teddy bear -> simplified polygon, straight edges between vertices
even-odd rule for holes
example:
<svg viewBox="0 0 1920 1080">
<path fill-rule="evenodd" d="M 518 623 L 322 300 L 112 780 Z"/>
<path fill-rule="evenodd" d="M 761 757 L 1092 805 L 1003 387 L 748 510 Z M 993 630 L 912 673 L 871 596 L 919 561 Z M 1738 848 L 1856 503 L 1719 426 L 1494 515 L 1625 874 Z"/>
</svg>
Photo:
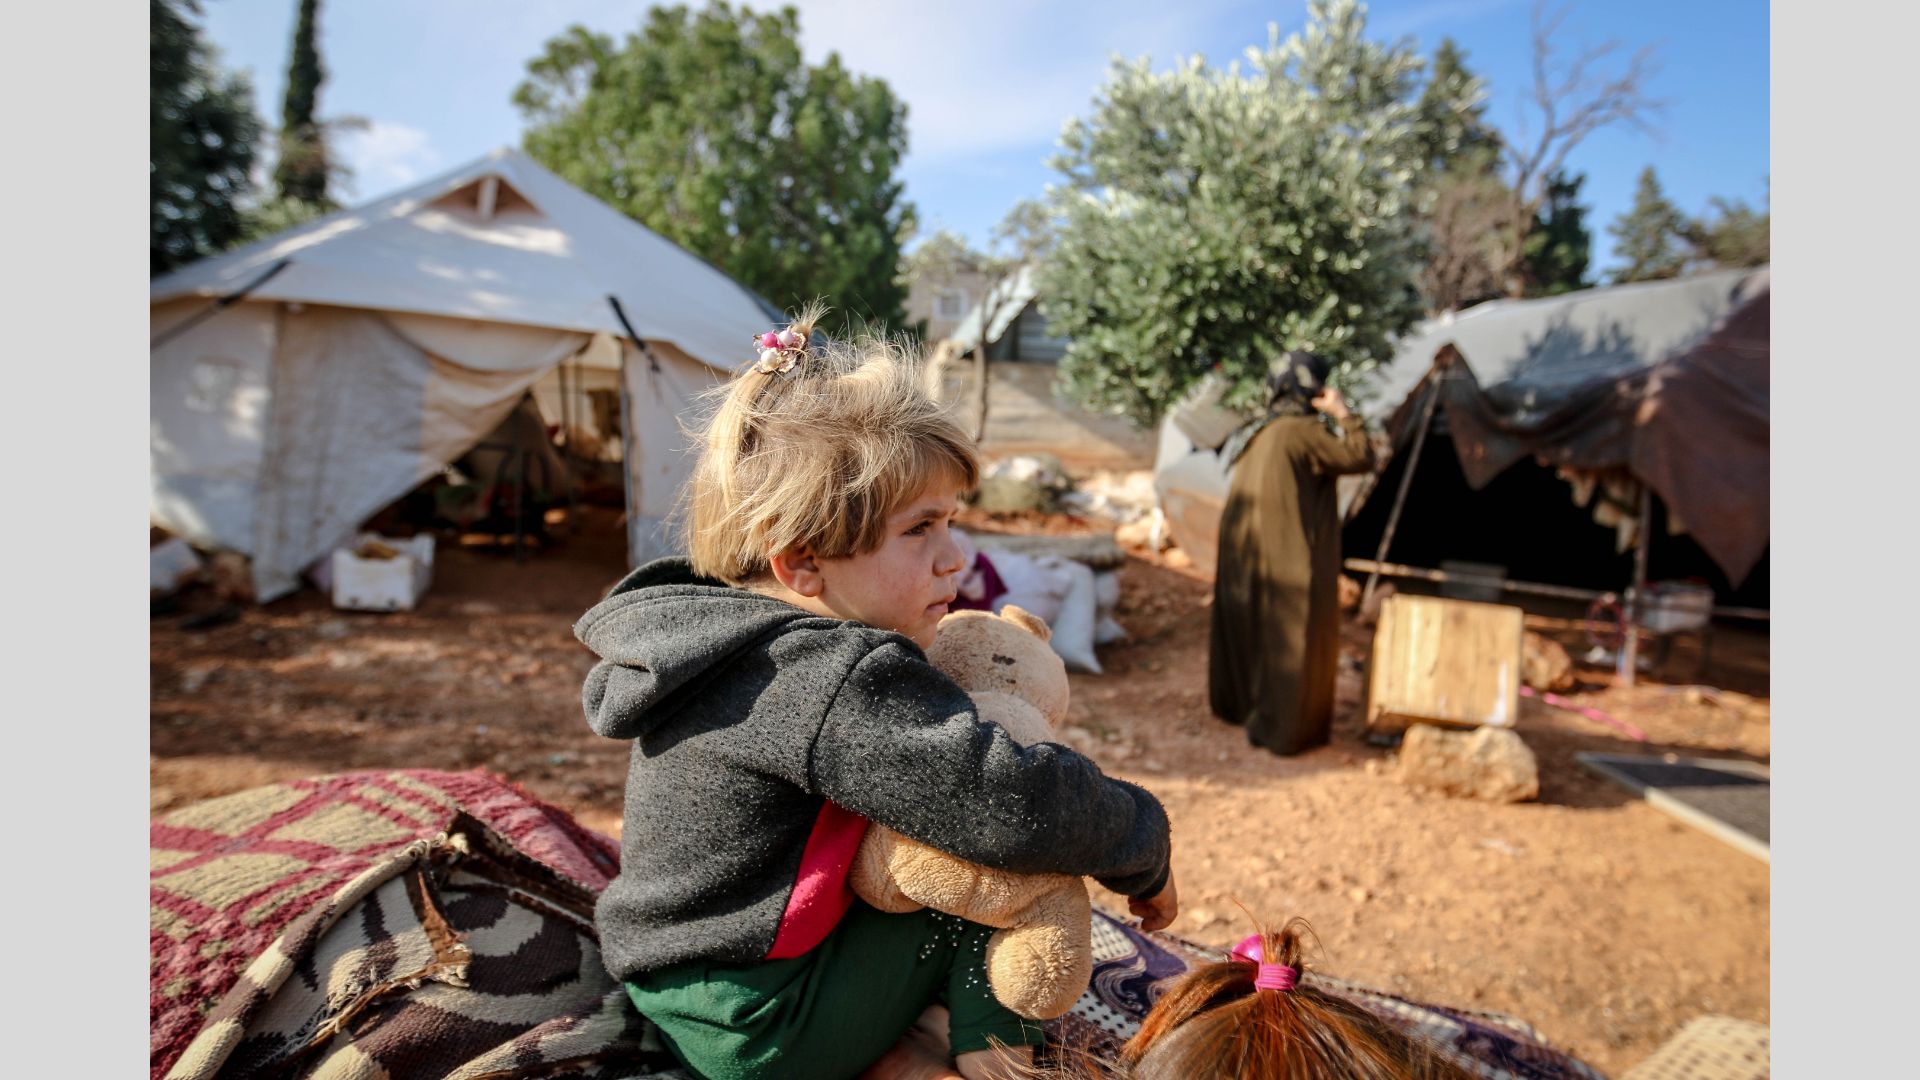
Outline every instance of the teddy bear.
<svg viewBox="0 0 1920 1080">
<path fill-rule="evenodd" d="M 1091 906 L 1083 879 L 1064 874 L 1021 874 L 984 867 L 933 849 L 876 824 L 870 826 L 855 856 L 848 881 L 856 895 L 880 911 L 899 913 L 929 907 L 997 930 L 988 940 L 986 964 L 990 989 L 1002 1004 L 1023 1017 L 1044 1021 L 1065 1014 L 1088 986 L 1092 974 Z M 1044 621 L 1010 604 L 997 615 L 975 610 L 956 611 L 943 619 L 927 658 L 970 695 L 982 720 L 997 723 L 1023 746 L 1053 739 L 1052 729 L 1066 714 L 1069 686 L 1064 662 L 1049 647 L 1050 629 Z"/>
</svg>

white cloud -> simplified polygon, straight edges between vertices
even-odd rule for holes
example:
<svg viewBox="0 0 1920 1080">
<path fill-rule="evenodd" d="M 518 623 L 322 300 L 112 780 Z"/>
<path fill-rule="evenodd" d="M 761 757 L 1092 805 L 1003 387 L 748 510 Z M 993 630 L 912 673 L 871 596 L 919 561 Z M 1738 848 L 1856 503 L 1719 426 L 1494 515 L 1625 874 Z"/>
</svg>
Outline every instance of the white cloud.
<svg viewBox="0 0 1920 1080">
<path fill-rule="evenodd" d="M 405 125 L 374 120 L 365 129 L 342 132 L 337 138 L 337 151 L 353 173 L 347 185 L 358 200 L 378 197 L 414 183 L 441 167 L 442 158 L 432 145 L 427 132 Z"/>
<path fill-rule="evenodd" d="M 924 160 L 951 160 L 1054 140 L 1066 118 L 1086 114 L 1115 54 L 1131 60 L 1148 53 L 1157 69 L 1203 46 L 1211 20 L 1229 5 L 1222 0 L 1174 5 L 1161 0 L 1075 1 L 1038 5 L 1010 0 L 982 0 L 966 4 L 876 4 L 868 0 L 801 0 L 802 45 L 813 62 L 834 50 L 852 72 L 882 77 L 908 106 L 912 154 Z"/>
<path fill-rule="evenodd" d="M 1246 18 L 1247 0 L 1047 0 L 970 0 L 964 3 L 904 3 L 897 0 L 786 0 L 798 9 L 802 48 L 811 63 L 834 51 L 852 73 L 880 77 L 907 106 L 911 156 L 920 162 L 959 162 L 1013 148 L 1052 144 L 1068 117 L 1086 114 L 1115 54 L 1130 60 L 1149 54 L 1156 68 L 1168 67 L 1177 57 L 1202 49 L 1224 16 Z M 521 7 L 523 27 L 512 35 L 488 28 L 488 40 L 543 41 L 574 21 L 618 39 L 643 24 L 647 6 L 639 0 L 551 0 Z M 1304 1 L 1295 0 L 1255 19 L 1232 54 L 1209 58 L 1222 64 L 1238 58 L 1240 45 L 1265 43 L 1267 17 L 1295 26 L 1305 15 Z M 757 11 L 772 11 L 780 4 L 749 4 Z"/>
<path fill-rule="evenodd" d="M 1248 23 L 1229 55 L 1209 57 L 1219 65 L 1239 58 L 1241 46 L 1264 43 L 1268 17 L 1295 27 L 1306 14 L 1303 0 L 1279 4 L 1272 13 L 1249 18 L 1247 0 L 1047 0 L 970 0 L 964 3 L 904 3 L 897 0 L 786 0 L 798 9 L 802 48 L 811 63 L 835 51 L 849 71 L 881 78 L 907 106 L 911 156 L 922 163 L 957 163 L 1009 149 L 1052 144 L 1068 117 L 1086 115 L 1115 55 L 1131 60 L 1147 54 L 1159 69 L 1215 40 L 1222 19 L 1236 17 Z M 576 21 L 618 40 L 644 23 L 647 5 L 639 0 L 548 0 L 506 9 L 520 12 L 521 26 L 509 33 L 489 23 L 475 50 L 497 41 L 543 42 Z M 517 72 L 535 47 L 517 45 L 509 65 Z M 780 4 L 750 3 L 755 11 L 772 11 Z"/>
</svg>

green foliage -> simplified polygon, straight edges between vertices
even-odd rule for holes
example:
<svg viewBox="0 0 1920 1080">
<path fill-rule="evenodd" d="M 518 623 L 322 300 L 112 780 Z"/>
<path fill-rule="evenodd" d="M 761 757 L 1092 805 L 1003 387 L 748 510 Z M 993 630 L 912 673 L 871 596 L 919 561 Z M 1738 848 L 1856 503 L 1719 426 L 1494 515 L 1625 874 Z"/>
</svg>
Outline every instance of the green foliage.
<svg viewBox="0 0 1920 1080">
<path fill-rule="evenodd" d="M 1616 254 L 1625 263 L 1612 274 L 1615 283 L 1677 278 L 1686 268 L 1689 256 L 1684 242 L 1694 226 L 1663 194 L 1653 167 L 1647 166 L 1640 175 L 1633 205 L 1608 227 L 1608 233 L 1617 239 Z"/>
<path fill-rule="evenodd" d="M 324 206 L 301 199 L 287 198 L 271 198 L 243 208 L 243 228 L 235 243 L 247 243 L 279 234 L 325 215 L 329 212 Z"/>
<path fill-rule="evenodd" d="M 1020 199 L 993 229 L 991 244 L 996 258 L 1003 264 L 1002 268 L 1010 272 L 1025 264 L 1042 262 L 1052 253 L 1058 238 L 1058 223 L 1054 209 L 1042 200 Z"/>
<path fill-rule="evenodd" d="M 212 52 L 189 17 L 200 13 L 194 0 L 150 0 L 150 273 L 158 275 L 228 246 L 240 236 L 243 226 L 241 205 L 252 188 L 250 174 L 261 125 L 253 109 L 251 88 L 244 76 L 223 74 L 215 68 Z"/>
<path fill-rule="evenodd" d="M 1756 210 L 1741 200 L 1730 201 L 1720 197 L 1710 199 L 1714 217 L 1695 223 L 1686 237 L 1697 258 L 1721 267 L 1751 267 L 1766 264 L 1770 259 L 1770 212 L 1764 209 Z"/>
<path fill-rule="evenodd" d="M 1583 221 L 1588 208 L 1578 204 L 1579 191 L 1585 180 L 1584 174 L 1572 176 L 1559 172 L 1550 178 L 1546 190 L 1546 202 L 1524 242 L 1524 268 L 1527 296 L 1550 296 L 1589 287 L 1592 283 L 1586 280 L 1592 238 Z"/>
<path fill-rule="evenodd" d="M 318 0 L 300 0 L 286 83 L 278 155 L 273 173 L 280 200 L 299 200 L 330 210 L 334 205 L 328 194 L 330 159 L 324 134 L 315 114 L 319 90 L 325 78 L 316 42 Z"/>
<path fill-rule="evenodd" d="M 1485 119 L 1486 83 L 1467 68 L 1465 53 L 1448 37 L 1436 49 L 1417 105 L 1420 172 L 1415 175 L 1421 212 L 1419 233 L 1423 257 L 1419 289 L 1429 312 L 1456 310 L 1503 294 L 1502 270 L 1514 240 L 1513 216 L 1517 198 L 1501 177 L 1502 137 Z"/>
<path fill-rule="evenodd" d="M 883 81 L 846 72 L 836 53 L 817 66 L 806 65 L 800 50 L 798 16 L 791 6 L 767 15 L 717 2 L 696 13 L 683 6 L 652 9 L 640 29 L 619 42 L 576 25 L 547 43 L 513 97 L 529 125 L 523 140 L 528 153 L 561 176 L 713 264 L 787 310 L 820 297 L 834 309 L 824 329 L 837 334 L 856 324 L 902 324 L 906 290 L 898 274 L 901 240 L 911 232 L 913 213 L 894 174 L 907 147 L 906 110 Z"/>
<path fill-rule="evenodd" d="M 1486 96 L 1484 80 L 1472 74 L 1465 65 L 1466 55 L 1451 38 L 1443 38 L 1436 49 L 1428 71 L 1428 76 L 1416 106 L 1419 128 L 1416 138 L 1420 146 L 1420 159 L 1430 172 L 1440 174 L 1463 164 L 1476 169 L 1496 168 L 1502 141 L 1497 131 L 1484 120 Z"/>
<path fill-rule="evenodd" d="M 1421 149 L 1411 91 L 1421 62 L 1403 45 L 1385 46 L 1364 39 L 1365 10 L 1350 0 L 1316 0 L 1303 33 L 1248 52 L 1248 69 L 1211 70 L 1198 58 L 1156 76 L 1146 62 L 1116 63 L 1089 119 L 1069 122 L 1054 165 L 1069 181 L 1055 207 L 1060 223 L 1055 249 L 1041 267 L 1038 289 L 1049 325 L 1072 342 L 1059 368 L 1066 389 L 1085 404 L 1149 425 L 1216 366 L 1228 378 L 1228 403 L 1242 408 L 1264 403 L 1263 383 L 1273 357 L 1290 348 L 1311 349 L 1336 363 L 1336 378 L 1348 381 L 1390 356 L 1390 343 L 1421 311 L 1414 280 L 1418 264 L 1409 199 Z"/>
<path fill-rule="evenodd" d="M 924 282 L 934 285 L 945 285 L 957 279 L 964 271 L 980 272 L 989 261 L 987 256 L 971 248 L 965 238 L 951 231 L 942 229 L 921 241 L 903 261 L 903 272 L 909 284 Z"/>
</svg>

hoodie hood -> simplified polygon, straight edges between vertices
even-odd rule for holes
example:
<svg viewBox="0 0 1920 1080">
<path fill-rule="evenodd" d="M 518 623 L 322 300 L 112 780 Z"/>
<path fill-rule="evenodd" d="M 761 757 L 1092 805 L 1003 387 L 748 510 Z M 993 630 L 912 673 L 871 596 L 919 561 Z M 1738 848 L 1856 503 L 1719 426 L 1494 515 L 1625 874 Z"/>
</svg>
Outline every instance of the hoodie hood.
<svg viewBox="0 0 1920 1080">
<path fill-rule="evenodd" d="M 583 688 L 583 704 L 590 727 L 603 736 L 628 740 L 646 734 L 670 719 L 689 695 L 682 692 L 697 687 L 743 652 L 795 621 L 822 619 L 782 601 L 695 574 L 684 556 L 656 560 L 632 572 L 573 625 L 576 637 L 601 658 L 589 674 Z"/>
</svg>

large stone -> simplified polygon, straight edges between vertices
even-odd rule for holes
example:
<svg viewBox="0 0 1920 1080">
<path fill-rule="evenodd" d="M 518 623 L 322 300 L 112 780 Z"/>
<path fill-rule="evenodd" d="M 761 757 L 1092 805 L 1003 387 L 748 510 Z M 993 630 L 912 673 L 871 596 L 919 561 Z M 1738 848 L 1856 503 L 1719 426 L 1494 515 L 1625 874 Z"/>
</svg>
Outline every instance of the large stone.
<svg viewBox="0 0 1920 1080">
<path fill-rule="evenodd" d="M 1145 548 L 1156 551 L 1166 551 L 1172 544 L 1171 535 L 1164 522 L 1162 513 L 1156 506 L 1149 514 L 1116 528 L 1114 536 L 1116 542 L 1125 546 Z"/>
<path fill-rule="evenodd" d="M 1346 575 L 1338 575 L 1337 583 L 1338 606 L 1340 610 L 1349 612 L 1356 611 L 1359 607 L 1364 590 L 1360 584 Z"/>
<path fill-rule="evenodd" d="M 1387 599 L 1395 595 L 1397 590 L 1391 582 L 1381 580 L 1376 582 L 1376 587 L 1372 597 L 1364 597 L 1358 609 L 1358 618 L 1362 624 L 1372 626 L 1378 623 L 1382 607 Z"/>
<path fill-rule="evenodd" d="M 1560 691 L 1572 689 L 1575 683 L 1571 658 L 1565 649 L 1557 642 L 1533 632 L 1526 632 L 1523 642 L 1522 678 L 1526 685 L 1540 691 Z"/>
<path fill-rule="evenodd" d="M 207 568 L 207 575 L 214 593 L 224 602 L 251 604 L 254 599 L 250 560 L 246 555 L 228 551 L 220 551 L 213 555 Z"/>
<path fill-rule="evenodd" d="M 1495 802 L 1519 802 L 1537 798 L 1539 790 L 1538 764 L 1533 753 L 1513 730 L 1484 726 L 1468 732 L 1449 731 L 1427 724 L 1415 724 L 1407 729 L 1398 756 L 1396 776 L 1401 782 L 1453 795 Z"/>
<path fill-rule="evenodd" d="M 983 469 L 973 504 L 978 509 L 990 512 L 1048 511 L 1054 508 L 1062 495 L 1073 488 L 1072 482 L 1057 459 L 1048 454 L 1022 454 L 992 462 Z"/>
</svg>

